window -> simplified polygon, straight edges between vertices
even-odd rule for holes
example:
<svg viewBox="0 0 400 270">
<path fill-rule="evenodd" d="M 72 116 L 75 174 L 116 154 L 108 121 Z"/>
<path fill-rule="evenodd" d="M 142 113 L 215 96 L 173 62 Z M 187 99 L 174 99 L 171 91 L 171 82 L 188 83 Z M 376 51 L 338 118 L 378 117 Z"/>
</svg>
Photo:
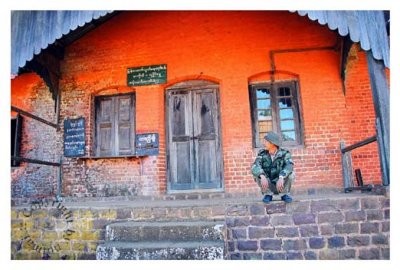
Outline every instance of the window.
<svg viewBox="0 0 400 270">
<path fill-rule="evenodd" d="M 134 121 L 135 103 L 134 93 L 129 94 L 125 94 L 110 96 L 99 96 L 95 98 L 96 120 L 95 118 L 96 125 L 95 152 L 97 156 L 109 157 L 118 156 L 130 156 L 135 154 L 134 146 L 135 138 L 135 125 Z"/>
<path fill-rule="evenodd" d="M 263 147 L 263 139 L 268 131 L 273 131 L 281 135 L 283 146 L 292 146 L 302 144 L 302 131 L 297 89 L 297 81 L 290 81 L 288 82 L 282 82 L 253 84 L 249 86 L 252 116 L 253 136 L 253 143 L 254 147 Z"/>
<path fill-rule="evenodd" d="M 16 117 L 11 119 L 11 157 L 20 155 L 21 136 L 22 134 L 22 116 L 18 114 Z M 11 165 L 12 167 L 16 167 L 20 165 L 20 162 L 15 160 L 11 160 Z"/>
</svg>

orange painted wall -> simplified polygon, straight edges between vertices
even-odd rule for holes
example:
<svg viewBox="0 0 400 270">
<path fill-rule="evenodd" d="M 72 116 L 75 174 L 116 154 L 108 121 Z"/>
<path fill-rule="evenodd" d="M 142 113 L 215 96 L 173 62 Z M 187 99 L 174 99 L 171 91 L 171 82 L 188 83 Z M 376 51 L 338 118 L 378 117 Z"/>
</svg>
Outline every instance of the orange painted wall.
<svg viewBox="0 0 400 270">
<path fill-rule="evenodd" d="M 134 184 L 130 191 L 134 195 L 162 194 L 166 192 L 165 113 L 164 91 L 166 87 L 174 83 L 191 79 L 208 79 L 220 84 L 222 141 L 225 185 L 226 192 L 258 191 L 249 171 L 257 150 L 252 148 L 250 108 L 248 92 L 248 82 L 253 75 L 270 70 L 269 50 L 332 46 L 337 43 L 337 34 L 327 28 L 298 15 L 287 12 L 239 11 L 230 12 L 218 11 L 193 12 L 182 11 L 123 12 L 67 47 L 62 67 L 62 79 L 60 85 L 63 97 L 61 111 L 61 118 L 87 116 L 87 152 L 91 152 L 93 116 L 93 95 L 98 94 L 134 91 L 136 96 L 136 132 L 158 132 L 160 136 L 160 156 L 137 159 L 83 160 L 65 159 L 64 189 L 67 195 L 91 196 L 91 190 L 103 191 L 96 194 L 104 195 L 103 188 L 106 183 L 129 189 Z M 277 69 L 298 74 L 299 80 L 305 142 L 303 146 L 291 149 L 294 157 L 297 175 L 296 188 L 337 187 L 342 185 L 342 175 L 340 159 L 339 142 L 342 138 L 350 142 L 348 97 L 344 97 L 339 72 L 339 52 L 334 50 L 316 51 L 280 54 L 275 57 Z M 168 81 L 165 85 L 142 86 L 126 88 L 126 72 L 128 67 L 142 66 L 167 63 Z M 370 174 L 377 173 L 375 167 Z M 376 153 L 375 148 L 369 151 Z M 143 170 L 141 175 L 141 161 Z"/>
<path fill-rule="evenodd" d="M 28 99 L 31 97 L 33 89 L 42 83 L 42 79 L 37 75 L 33 73 L 26 73 L 19 76 L 11 81 L 11 105 L 25 110 L 29 112 L 31 108 L 31 104 Z M 11 116 L 15 116 L 17 114 L 14 112 L 12 112 Z"/>
</svg>

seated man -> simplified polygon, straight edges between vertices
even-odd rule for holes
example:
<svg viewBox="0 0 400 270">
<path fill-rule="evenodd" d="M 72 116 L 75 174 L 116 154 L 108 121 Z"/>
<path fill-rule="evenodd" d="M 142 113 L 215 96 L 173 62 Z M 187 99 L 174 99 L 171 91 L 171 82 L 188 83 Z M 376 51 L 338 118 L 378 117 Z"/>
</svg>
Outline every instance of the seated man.
<svg viewBox="0 0 400 270">
<path fill-rule="evenodd" d="M 290 152 L 287 150 L 280 148 L 280 138 L 275 132 L 268 132 L 264 139 L 264 143 L 265 149 L 260 150 L 256 159 L 251 168 L 252 175 L 259 186 L 263 195 L 264 195 L 263 202 L 266 203 L 271 202 L 274 194 L 281 194 L 281 198 L 284 202 L 288 203 L 292 202 L 292 198 L 290 196 L 290 192 L 291 186 L 294 181 L 295 177 L 293 170 L 293 163 Z"/>
</svg>

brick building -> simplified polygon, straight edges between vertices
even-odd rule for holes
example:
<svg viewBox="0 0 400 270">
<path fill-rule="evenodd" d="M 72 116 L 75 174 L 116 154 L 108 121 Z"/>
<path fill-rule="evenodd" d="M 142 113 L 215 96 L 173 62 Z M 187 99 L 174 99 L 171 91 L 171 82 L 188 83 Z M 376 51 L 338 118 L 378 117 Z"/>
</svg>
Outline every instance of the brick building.
<svg viewBox="0 0 400 270">
<path fill-rule="evenodd" d="M 375 115 L 368 73 L 366 54 L 356 43 L 351 46 L 343 61 L 344 39 L 336 32 L 297 14 L 283 11 L 271 12 L 216 11 L 200 12 L 117 12 L 93 30 L 69 43 L 66 35 L 58 44 L 66 44 L 59 68 L 60 121 L 83 117 L 85 121 L 85 145 L 83 157 L 63 157 L 63 124 L 58 131 L 27 118 L 22 123 L 20 157 L 59 162 L 62 156 L 62 196 L 84 196 L 157 195 L 182 191 L 197 191 L 207 189 L 232 193 L 257 191 L 248 169 L 260 145 L 259 140 L 267 130 L 275 130 L 284 137 L 284 146 L 293 152 L 297 176 L 296 188 L 343 187 L 340 142 L 352 144 L 375 134 Z M 55 102 L 47 85 L 42 78 L 33 72 L 23 72 L 12 80 L 12 105 L 55 123 Z M 52 196 L 56 193 L 58 172 L 51 167 L 23 163 L 12 169 L 12 197 Z M 352 153 L 354 168 L 361 168 L 366 183 L 378 184 L 382 182 L 377 143 L 373 143 Z M 128 68 L 161 65 L 166 69 L 165 82 L 128 86 Z M 159 151 L 157 155 L 138 157 L 135 152 L 135 134 L 157 133 L 159 137 Z M 124 104 L 121 113 L 127 113 L 128 121 L 117 124 L 114 112 L 111 120 L 99 120 L 100 106 L 106 106 L 104 110 L 116 109 L 117 104 Z M 341 75 L 342 61 L 346 62 L 344 79 Z M 181 101 L 185 110 L 177 114 Z"/>
<path fill-rule="evenodd" d="M 75 11 L 54 12 L 12 12 L 12 47 L 11 114 L 12 142 L 11 180 L 12 218 L 11 246 L 13 259 L 139 259 L 213 259 L 389 259 L 390 194 L 337 194 L 354 183 L 354 169 L 361 169 L 364 184 L 389 185 L 389 113 L 389 52 L 386 19 L 380 11 L 317 12 L 311 11 Z M 300 196 L 289 206 L 281 202 L 263 205 L 249 169 L 261 145 L 260 139 L 270 129 L 282 135 L 283 146 L 292 152 L 297 177 L 293 190 Z M 49 205 L 38 199 L 54 197 L 58 200 Z M 24 207 L 28 203 L 35 206 L 28 215 Z M 350 151 L 348 145 L 366 144 Z M 62 212 L 56 217 L 54 210 Z"/>
</svg>

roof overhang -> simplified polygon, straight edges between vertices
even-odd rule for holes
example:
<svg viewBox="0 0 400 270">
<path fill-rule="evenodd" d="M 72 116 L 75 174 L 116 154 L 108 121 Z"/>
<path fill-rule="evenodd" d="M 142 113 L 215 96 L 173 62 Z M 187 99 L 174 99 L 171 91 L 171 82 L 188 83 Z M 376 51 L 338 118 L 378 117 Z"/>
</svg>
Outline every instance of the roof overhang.
<svg viewBox="0 0 400 270">
<path fill-rule="evenodd" d="M 38 74 L 45 82 L 52 94 L 54 100 L 58 93 L 60 73 L 60 62 L 64 56 L 64 48 L 104 22 L 117 13 L 110 11 L 12 11 L 11 16 L 11 74 L 12 78 L 19 74 L 32 71 Z"/>
<path fill-rule="evenodd" d="M 330 30 L 337 30 L 338 34 L 343 37 L 349 37 L 352 42 L 357 43 L 359 42 L 362 49 L 366 51 L 371 50 L 374 58 L 377 60 L 382 60 L 387 68 L 390 68 L 390 53 L 388 33 L 388 26 L 390 19 L 389 13 L 381 10 L 355 11 L 356 10 L 335 11 L 301 10 L 303 11 L 290 11 L 292 12 L 296 12 L 301 16 L 307 16 L 311 21 L 316 21 L 321 25 L 327 25 Z"/>
<path fill-rule="evenodd" d="M 111 14 L 111 11 L 11 11 L 11 74 L 17 75 L 20 68 L 24 68 L 27 63 L 33 59 L 51 45 L 57 42 L 64 46 L 74 41 L 85 33 L 89 31 L 105 17 Z"/>
<path fill-rule="evenodd" d="M 60 77 L 60 62 L 63 58 L 64 48 L 119 12 L 115 11 L 11 11 L 11 73 L 12 77 L 26 71 L 33 71 L 39 74 L 44 80 L 53 94 L 53 99 L 58 94 L 58 81 Z M 327 25 L 330 30 L 337 30 L 340 36 L 349 38 L 353 42 L 359 42 L 363 50 L 367 51 L 371 50 L 374 58 L 383 61 L 386 67 L 390 68 L 390 59 L 388 35 L 384 11 L 324 11 L 306 10 L 304 11 L 290 11 L 301 16 L 307 16 L 310 20 L 315 21 L 322 25 Z"/>
</svg>

